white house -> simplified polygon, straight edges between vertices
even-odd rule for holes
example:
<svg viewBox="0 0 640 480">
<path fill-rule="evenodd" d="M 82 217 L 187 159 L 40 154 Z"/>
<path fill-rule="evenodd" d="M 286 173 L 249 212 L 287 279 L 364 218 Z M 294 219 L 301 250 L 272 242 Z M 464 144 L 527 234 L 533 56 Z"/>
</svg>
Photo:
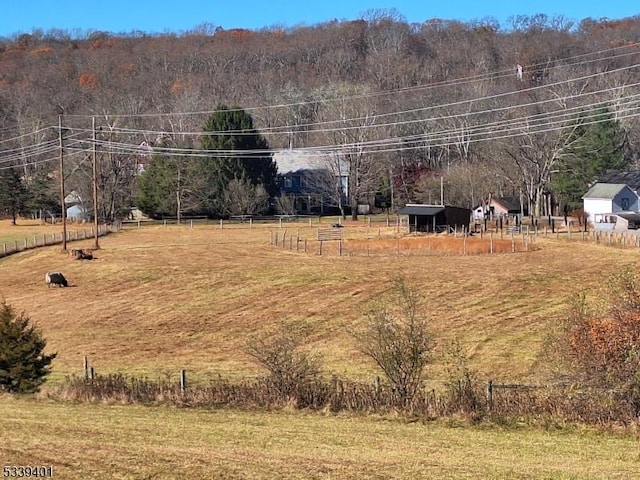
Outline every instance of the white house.
<svg viewBox="0 0 640 480">
<path fill-rule="evenodd" d="M 637 213 L 639 210 L 639 199 L 638 195 L 629 185 L 621 183 L 602 183 L 598 182 L 583 197 L 585 214 L 587 215 L 587 221 L 595 225 L 597 229 L 599 224 L 616 224 L 616 214 L 625 213 Z M 612 225 L 609 229 L 613 229 Z M 599 225 L 603 227 L 606 225 Z"/>
<path fill-rule="evenodd" d="M 74 190 L 65 197 L 66 216 L 69 220 L 76 221 L 88 220 L 91 216 L 89 211 L 79 193 Z"/>
</svg>

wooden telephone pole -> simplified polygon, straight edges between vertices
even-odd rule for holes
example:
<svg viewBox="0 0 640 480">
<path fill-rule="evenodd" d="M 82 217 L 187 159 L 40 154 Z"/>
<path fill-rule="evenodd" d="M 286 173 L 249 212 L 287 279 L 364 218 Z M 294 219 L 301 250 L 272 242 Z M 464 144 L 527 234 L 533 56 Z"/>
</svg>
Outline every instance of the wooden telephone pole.
<svg viewBox="0 0 640 480">
<path fill-rule="evenodd" d="M 67 251 L 67 235 L 66 214 L 64 174 L 64 149 L 63 142 L 62 119 L 62 115 L 59 115 L 59 160 L 60 182 L 60 191 L 61 213 L 63 231 L 62 236 L 62 250 Z"/>
<path fill-rule="evenodd" d="M 94 232 L 94 249 L 99 249 L 99 234 L 98 230 L 99 226 L 98 219 L 98 192 L 97 169 L 97 153 L 96 138 L 95 115 L 92 119 L 93 144 L 92 151 L 93 188 L 93 200 Z"/>
</svg>

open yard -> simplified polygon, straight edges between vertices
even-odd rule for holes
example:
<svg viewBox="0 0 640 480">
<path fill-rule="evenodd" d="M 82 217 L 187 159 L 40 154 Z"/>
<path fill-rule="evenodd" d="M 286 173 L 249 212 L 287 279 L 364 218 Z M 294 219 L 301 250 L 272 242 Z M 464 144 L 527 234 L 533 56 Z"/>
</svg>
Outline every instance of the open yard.
<svg viewBox="0 0 640 480">
<path fill-rule="evenodd" d="M 276 226 L 238 226 L 221 229 L 215 225 L 131 227 L 102 238 L 96 261 L 73 261 L 56 246 L 25 251 L 0 260 L 0 295 L 19 311 L 24 310 L 43 331 L 50 351 L 58 351 L 50 384 L 60 383 L 66 374 L 81 374 L 84 355 L 99 373 L 119 372 L 177 379 L 179 369 L 186 368 L 191 382 L 203 382 L 218 375 L 234 378 L 254 376 L 261 372 L 243 351 L 247 336 L 279 321 L 303 321 L 313 332 L 308 347 L 324 354 L 326 374 L 370 380 L 380 373 L 360 352 L 350 332 L 362 319 L 362 310 L 388 288 L 388 280 L 400 274 L 423 291 L 437 347 L 429 373 L 429 385 L 436 389 L 446 377 L 446 348 L 451 341 L 459 340 L 480 378 L 534 383 L 544 379 L 546 368 L 538 359 L 546 331 L 563 316 L 567 297 L 579 288 L 599 289 L 608 275 L 625 266 L 638 266 L 639 250 L 538 238 L 532 251 L 489 255 L 398 254 L 391 239 L 387 255 L 319 255 L 271 245 Z M 456 422 L 406 423 L 399 419 L 285 411 L 272 413 L 230 410 L 199 410 L 119 405 L 57 403 L 44 399 L 21 399 L 0 396 L 0 457 L 4 465 L 54 465 L 56 478 L 359 478 L 637 478 L 640 474 L 640 455 L 636 440 L 569 427 L 550 430 L 491 426 L 460 427 Z M 64 271 L 71 288 L 46 288 L 43 273 L 53 270 Z M 359 228 L 347 225 L 344 229 L 347 242 L 357 240 Z M 302 238 L 314 238 L 316 229 L 300 225 Z M 73 247 L 91 247 L 91 240 Z"/>
</svg>

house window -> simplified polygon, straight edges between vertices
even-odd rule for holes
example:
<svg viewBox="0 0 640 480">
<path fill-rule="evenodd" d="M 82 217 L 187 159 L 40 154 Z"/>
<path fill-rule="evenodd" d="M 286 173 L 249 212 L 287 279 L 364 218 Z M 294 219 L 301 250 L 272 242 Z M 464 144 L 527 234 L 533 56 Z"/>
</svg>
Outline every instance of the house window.
<svg viewBox="0 0 640 480">
<path fill-rule="evenodd" d="M 622 198 L 621 202 L 621 206 L 623 210 L 628 210 L 629 208 L 629 199 L 627 198 Z"/>
<path fill-rule="evenodd" d="M 292 186 L 292 181 L 291 177 L 287 177 L 289 176 L 285 177 L 284 178 L 284 187 L 287 188 L 291 188 Z"/>
<path fill-rule="evenodd" d="M 301 184 L 301 180 L 300 176 L 294 176 L 292 179 L 292 186 L 295 188 L 300 188 Z"/>
</svg>

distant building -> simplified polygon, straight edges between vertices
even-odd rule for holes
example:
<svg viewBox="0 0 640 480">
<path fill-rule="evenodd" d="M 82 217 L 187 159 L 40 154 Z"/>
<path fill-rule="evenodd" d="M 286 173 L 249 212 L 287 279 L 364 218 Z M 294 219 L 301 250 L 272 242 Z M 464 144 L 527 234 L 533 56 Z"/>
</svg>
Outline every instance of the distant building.
<svg viewBox="0 0 640 480">
<path fill-rule="evenodd" d="M 273 159 L 277 167 L 278 183 L 281 194 L 292 198 L 296 213 L 309 214 L 321 214 L 328 213 L 338 207 L 340 202 L 344 205 L 348 204 L 349 181 L 349 163 L 338 154 L 331 152 L 298 149 L 274 152 Z"/>
<path fill-rule="evenodd" d="M 441 205 L 408 204 L 397 211 L 399 215 L 408 217 L 406 221 L 410 232 L 428 232 L 433 233 L 469 230 L 471 211 L 465 208 Z"/>
<path fill-rule="evenodd" d="M 81 221 L 90 220 L 91 216 L 90 209 L 85 205 L 83 200 L 79 193 L 75 191 L 71 191 L 65 198 L 66 215 L 67 219 L 74 221 Z"/>
<path fill-rule="evenodd" d="M 507 196 L 503 197 L 492 197 L 481 204 L 476 206 L 473 210 L 473 216 L 474 220 L 493 219 L 510 216 L 519 217 L 528 215 L 528 208 L 521 200 L 519 196 Z"/>
</svg>

